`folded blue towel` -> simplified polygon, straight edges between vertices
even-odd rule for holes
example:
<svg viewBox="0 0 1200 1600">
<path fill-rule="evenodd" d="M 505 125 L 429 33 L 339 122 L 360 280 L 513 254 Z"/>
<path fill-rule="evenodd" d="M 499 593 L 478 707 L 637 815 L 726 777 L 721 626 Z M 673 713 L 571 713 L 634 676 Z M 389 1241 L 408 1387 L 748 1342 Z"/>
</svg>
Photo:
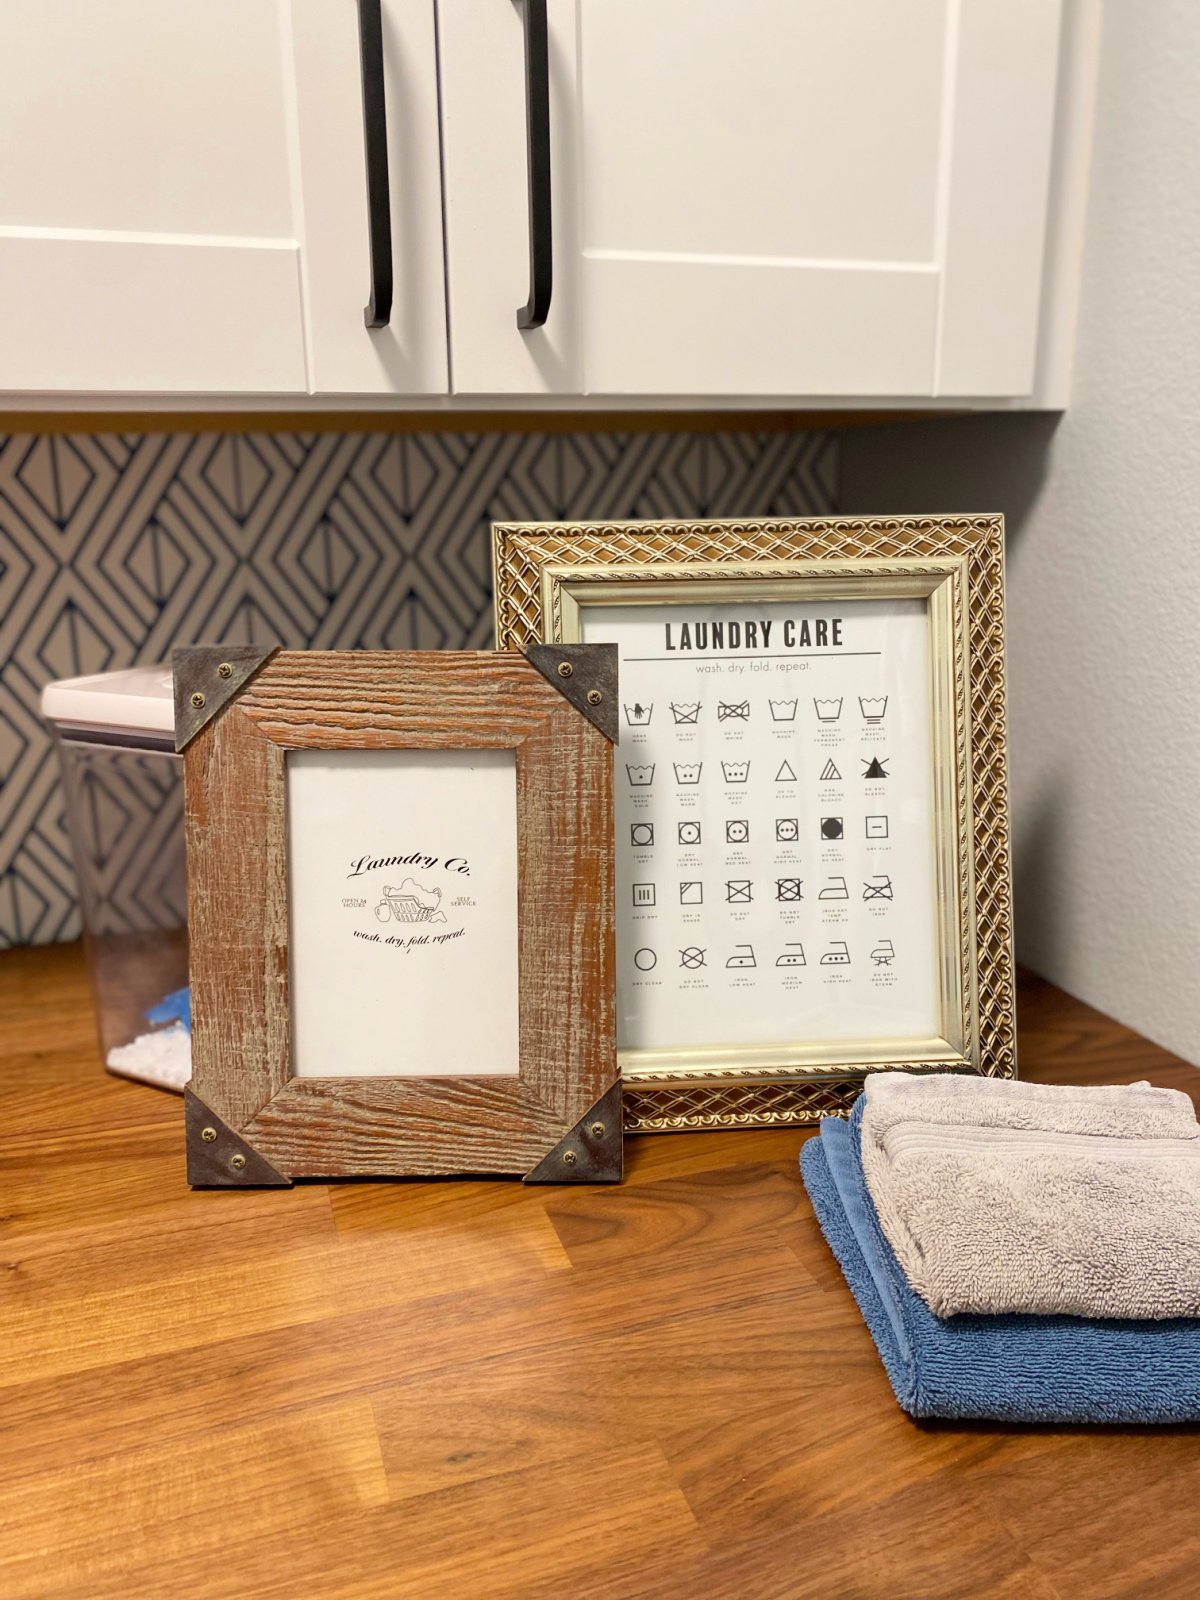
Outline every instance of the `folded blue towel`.
<svg viewBox="0 0 1200 1600">
<path fill-rule="evenodd" d="M 821 1122 L 821 1137 L 808 1139 L 801 1153 L 801 1171 L 819 1223 L 862 1312 L 901 1406 L 913 1416 L 1033 1422 L 1168 1423 L 1200 1419 L 1200 1321 L 1091 1320 L 1059 1315 L 935 1316 L 909 1285 L 877 1221 L 863 1176 L 859 1130 L 861 1100 L 849 1125 L 835 1118 Z"/>
</svg>

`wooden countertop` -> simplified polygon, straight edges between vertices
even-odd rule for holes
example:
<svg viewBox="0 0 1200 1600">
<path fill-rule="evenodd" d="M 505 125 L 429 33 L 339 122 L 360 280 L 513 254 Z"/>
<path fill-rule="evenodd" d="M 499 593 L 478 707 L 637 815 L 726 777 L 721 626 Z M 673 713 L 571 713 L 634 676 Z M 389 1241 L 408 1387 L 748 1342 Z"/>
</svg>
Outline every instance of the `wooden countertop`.
<svg viewBox="0 0 1200 1600">
<path fill-rule="evenodd" d="M 255 1193 L 190 1193 L 185 1184 L 179 1099 L 104 1075 L 98 1063 L 81 952 L 67 947 L 0 955 L 0 1597 L 56 1597 L 437 1597 L 781 1597 L 1192 1596 L 1197 1586 L 1200 1430 L 1055 1429 L 913 1424 L 897 1408 L 864 1326 L 816 1227 L 797 1176 L 798 1131 L 703 1134 L 630 1140 L 625 1185 L 598 1192 L 475 1182 L 360 1183 Z M 1143 1077 L 1196 1094 L 1200 1072 L 1035 979 L 1021 991 L 1021 1075 L 1049 1082 L 1121 1082 Z"/>
</svg>

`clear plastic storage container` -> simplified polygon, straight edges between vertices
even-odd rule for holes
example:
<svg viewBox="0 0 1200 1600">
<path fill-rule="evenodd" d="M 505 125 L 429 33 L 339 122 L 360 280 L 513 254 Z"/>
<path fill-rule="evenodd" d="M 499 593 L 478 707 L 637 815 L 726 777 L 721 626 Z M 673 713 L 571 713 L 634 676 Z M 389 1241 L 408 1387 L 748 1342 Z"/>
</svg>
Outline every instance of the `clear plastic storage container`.
<svg viewBox="0 0 1200 1600">
<path fill-rule="evenodd" d="M 174 754 L 172 680 L 169 666 L 151 666 L 51 683 L 43 692 L 41 710 L 56 733 L 67 803 L 67 817 L 78 874 L 85 939 L 103 1061 L 111 1072 L 181 1092 L 190 1075 L 190 1011 L 188 993 L 182 758 Z"/>
</svg>

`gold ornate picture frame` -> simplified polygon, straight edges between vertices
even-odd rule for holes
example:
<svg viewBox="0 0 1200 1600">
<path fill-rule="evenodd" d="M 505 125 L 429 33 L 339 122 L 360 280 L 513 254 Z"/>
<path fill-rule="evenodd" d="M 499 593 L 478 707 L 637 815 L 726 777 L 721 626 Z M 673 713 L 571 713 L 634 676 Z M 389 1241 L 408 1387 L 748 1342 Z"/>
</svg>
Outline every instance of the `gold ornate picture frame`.
<svg viewBox="0 0 1200 1600">
<path fill-rule="evenodd" d="M 1001 516 L 495 524 L 493 540 L 497 648 L 513 650 L 535 643 L 618 643 L 624 703 L 617 771 L 618 1039 L 627 1133 L 807 1123 L 850 1106 L 867 1071 L 890 1067 L 1016 1076 L 1005 702 L 1003 524 Z"/>
</svg>

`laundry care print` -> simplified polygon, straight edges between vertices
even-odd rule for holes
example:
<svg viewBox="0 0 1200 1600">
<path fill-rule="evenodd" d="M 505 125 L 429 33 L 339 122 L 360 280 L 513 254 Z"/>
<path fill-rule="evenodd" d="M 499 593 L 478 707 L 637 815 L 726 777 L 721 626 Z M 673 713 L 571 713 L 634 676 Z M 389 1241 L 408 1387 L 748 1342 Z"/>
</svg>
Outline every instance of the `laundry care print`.
<svg viewBox="0 0 1200 1600">
<path fill-rule="evenodd" d="M 940 1030 L 937 1003 L 936 877 L 933 850 L 928 614 L 924 600 L 844 600 L 833 604 L 588 606 L 582 614 L 585 640 L 619 645 L 622 719 L 617 788 L 618 1042 L 627 1049 L 772 1045 L 782 1041 L 935 1036 Z"/>
</svg>

